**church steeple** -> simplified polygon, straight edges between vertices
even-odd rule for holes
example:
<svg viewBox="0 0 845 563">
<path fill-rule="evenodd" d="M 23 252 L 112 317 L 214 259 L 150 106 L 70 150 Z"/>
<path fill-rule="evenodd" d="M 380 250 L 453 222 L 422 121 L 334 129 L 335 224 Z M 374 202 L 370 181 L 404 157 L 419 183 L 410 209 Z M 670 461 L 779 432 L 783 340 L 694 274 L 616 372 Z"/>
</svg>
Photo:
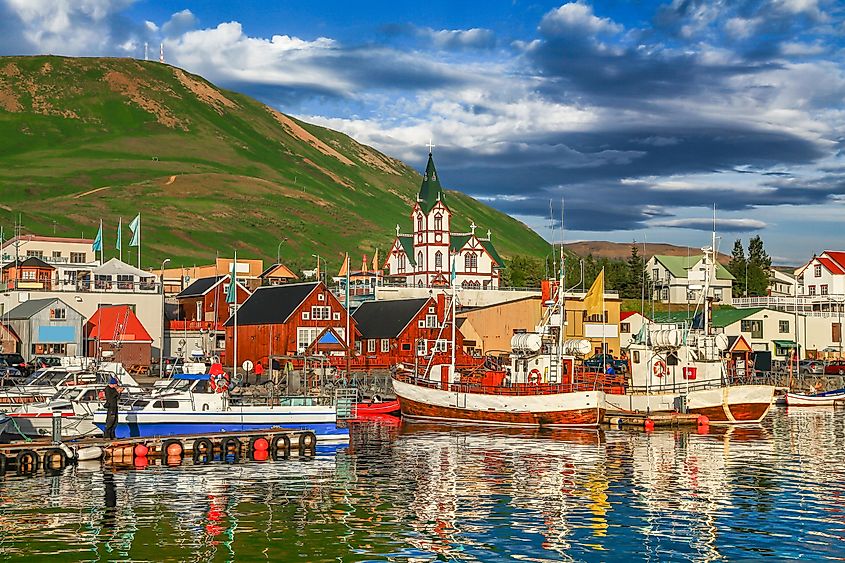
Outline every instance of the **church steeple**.
<svg viewBox="0 0 845 563">
<path fill-rule="evenodd" d="M 438 201 L 443 201 L 443 190 L 438 177 L 433 160 L 433 157 L 430 151 L 425 172 L 417 198 L 417 200 L 422 208 L 424 213 L 428 214 Z"/>
</svg>

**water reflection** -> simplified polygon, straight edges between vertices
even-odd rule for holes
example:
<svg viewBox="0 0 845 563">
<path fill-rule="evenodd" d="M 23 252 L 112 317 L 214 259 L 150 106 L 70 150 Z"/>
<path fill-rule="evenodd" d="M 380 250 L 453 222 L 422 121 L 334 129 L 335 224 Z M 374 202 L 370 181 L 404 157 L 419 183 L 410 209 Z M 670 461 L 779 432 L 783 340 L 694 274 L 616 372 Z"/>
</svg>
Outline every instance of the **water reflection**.
<svg viewBox="0 0 845 563">
<path fill-rule="evenodd" d="M 430 561 L 554 561 L 567 560 L 704 561 L 773 558 L 840 559 L 845 530 L 841 493 L 845 475 L 842 411 L 805 409 L 798 411 L 777 410 L 765 426 L 661 431 L 528 431 L 397 423 L 389 419 L 353 427 L 350 446 L 308 461 L 222 463 L 107 467 L 89 463 L 65 469 L 56 476 L 17 477 L 12 473 L 0 480 L 0 555 L 10 558 L 51 554 L 58 560 L 101 559 L 177 560 Z"/>
</svg>

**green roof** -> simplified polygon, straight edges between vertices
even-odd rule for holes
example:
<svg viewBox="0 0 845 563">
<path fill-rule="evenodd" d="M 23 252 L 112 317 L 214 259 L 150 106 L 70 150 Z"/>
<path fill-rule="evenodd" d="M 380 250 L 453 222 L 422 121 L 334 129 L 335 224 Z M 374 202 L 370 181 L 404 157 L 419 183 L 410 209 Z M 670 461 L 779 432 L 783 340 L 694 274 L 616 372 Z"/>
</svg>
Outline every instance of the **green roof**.
<svg viewBox="0 0 845 563">
<path fill-rule="evenodd" d="M 413 266 L 416 266 L 416 261 L 415 261 L 413 241 L 412 237 L 408 236 L 399 236 L 398 239 L 402 246 L 404 251 L 408 258 L 409 263 Z"/>
<path fill-rule="evenodd" d="M 437 201 L 444 201 L 444 193 L 437 174 L 433 160 L 432 154 L 430 153 L 428 159 L 427 165 L 417 198 L 417 200 L 425 213 L 430 212 L 432 208 L 436 205 Z"/>
<path fill-rule="evenodd" d="M 696 265 L 703 257 L 703 255 L 681 256 L 655 255 L 654 258 L 658 261 L 676 278 L 687 278 L 689 269 Z M 735 280 L 734 276 L 721 264 L 717 262 L 716 267 L 716 278 L 720 280 Z"/>
<path fill-rule="evenodd" d="M 795 348 L 796 344 L 795 341 L 789 340 L 773 340 L 773 342 L 777 346 L 783 348 Z"/>
<path fill-rule="evenodd" d="M 747 308 L 743 309 L 727 308 L 720 307 L 713 310 L 711 321 L 711 326 L 715 328 L 723 328 L 763 310 L 763 308 Z M 653 316 L 654 323 L 676 323 L 691 322 L 692 310 L 688 313 L 685 309 L 680 311 L 664 312 L 655 312 Z"/>
<path fill-rule="evenodd" d="M 450 248 L 452 252 L 458 252 L 467 242 L 470 239 L 471 235 L 450 235 Z"/>
<path fill-rule="evenodd" d="M 483 247 L 491 256 L 496 263 L 500 268 L 504 268 L 504 262 L 493 245 L 492 241 L 479 239 L 479 241 Z"/>
</svg>

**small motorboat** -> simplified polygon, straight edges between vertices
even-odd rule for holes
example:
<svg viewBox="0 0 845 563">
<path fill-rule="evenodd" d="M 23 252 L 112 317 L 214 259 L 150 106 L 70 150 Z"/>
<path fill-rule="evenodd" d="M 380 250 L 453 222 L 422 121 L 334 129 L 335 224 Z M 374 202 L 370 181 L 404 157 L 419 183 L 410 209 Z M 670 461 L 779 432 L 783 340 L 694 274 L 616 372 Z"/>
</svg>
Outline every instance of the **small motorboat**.
<svg viewBox="0 0 845 563">
<path fill-rule="evenodd" d="M 845 389 L 838 389 L 834 390 L 810 394 L 803 394 L 790 392 L 786 393 L 786 403 L 788 407 L 809 406 L 833 406 L 838 403 L 845 404 Z"/>
<path fill-rule="evenodd" d="M 356 410 L 358 418 L 371 417 L 383 415 L 387 415 L 398 414 L 400 411 L 400 405 L 398 400 L 394 399 L 395 400 L 379 402 L 371 401 L 357 403 Z"/>
</svg>

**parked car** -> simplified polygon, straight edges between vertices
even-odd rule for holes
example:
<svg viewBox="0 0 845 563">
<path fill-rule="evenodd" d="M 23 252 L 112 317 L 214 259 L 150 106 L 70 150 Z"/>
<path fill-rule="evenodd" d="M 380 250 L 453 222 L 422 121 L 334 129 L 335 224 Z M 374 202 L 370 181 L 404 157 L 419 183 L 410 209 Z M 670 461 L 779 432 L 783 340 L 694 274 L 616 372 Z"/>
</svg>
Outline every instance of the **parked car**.
<svg viewBox="0 0 845 563">
<path fill-rule="evenodd" d="M 820 375 L 824 373 L 824 362 L 819 360 L 812 360 L 809 359 L 805 360 L 799 360 L 799 370 L 798 370 L 801 374 L 810 375 L 808 374 Z"/>
<path fill-rule="evenodd" d="M 584 361 L 584 366 L 593 371 L 604 371 L 607 364 L 610 364 L 616 373 L 626 373 L 628 368 L 628 363 L 626 359 L 617 359 L 609 354 L 597 354 Z"/>
<path fill-rule="evenodd" d="M 845 360 L 834 360 L 827 363 L 824 368 L 824 374 L 829 375 L 845 375 Z"/>
<path fill-rule="evenodd" d="M 61 358 L 56 356 L 34 356 L 30 362 L 34 370 L 35 369 L 40 369 L 46 367 L 62 366 L 62 362 Z"/>
<path fill-rule="evenodd" d="M 30 367 L 21 355 L 16 353 L 5 353 L 0 355 L 0 359 L 4 360 L 7 365 L 16 369 L 23 375 L 28 376 L 31 371 Z"/>
</svg>

